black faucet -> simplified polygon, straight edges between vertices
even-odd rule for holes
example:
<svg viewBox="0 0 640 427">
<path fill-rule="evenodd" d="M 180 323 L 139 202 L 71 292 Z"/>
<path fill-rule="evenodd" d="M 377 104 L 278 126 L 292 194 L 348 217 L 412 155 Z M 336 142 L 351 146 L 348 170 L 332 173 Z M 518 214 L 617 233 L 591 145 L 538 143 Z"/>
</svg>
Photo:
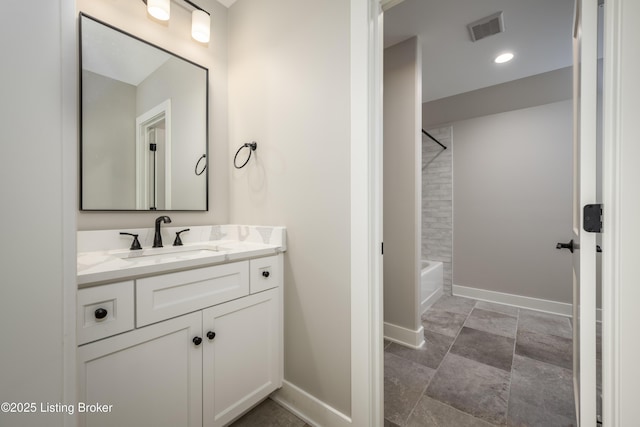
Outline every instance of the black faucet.
<svg viewBox="0 0 640 427">
<path fill-rule="evenodd" d="M 156 248 L 163 247 L 162 239 L 160 229 L 161 223 L 171 223 L 171 219 L 167 216 L 159 216 L 155 221 L 155 232 L 154 239 L 153 248 Z"/>
</svg>

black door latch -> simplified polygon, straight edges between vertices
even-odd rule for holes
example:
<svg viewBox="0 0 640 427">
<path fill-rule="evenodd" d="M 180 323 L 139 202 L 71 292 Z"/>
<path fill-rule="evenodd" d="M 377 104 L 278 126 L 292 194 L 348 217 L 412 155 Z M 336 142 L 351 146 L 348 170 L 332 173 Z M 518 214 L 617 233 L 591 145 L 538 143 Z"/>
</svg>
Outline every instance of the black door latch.
<svg viewBox="0 0 640 427">
<path fill-rule="evenodd" d="M 598 233 L 602 233 L 602 204 L 588 204 L 583 207 L 584 226 L 583 224 L 584 230 L 588 232 Z"/>
</svg>

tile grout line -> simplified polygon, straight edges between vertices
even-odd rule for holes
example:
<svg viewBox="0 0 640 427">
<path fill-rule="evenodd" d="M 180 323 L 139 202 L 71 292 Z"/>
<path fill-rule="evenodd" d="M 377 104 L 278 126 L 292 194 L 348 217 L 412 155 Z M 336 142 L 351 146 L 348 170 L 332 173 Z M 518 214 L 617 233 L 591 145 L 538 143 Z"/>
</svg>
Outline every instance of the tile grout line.
<svg viewBox="0 0 640 427">
<path fill-rule="evenodd" d="M 454 338 L 447 351 L 441 360 L 432 377 L 431 377 L 416 403 L 410 412 L 403 424 L 404 426 L 410 418 L 423 396 L 430 397 L 426 395 L 426 391 L 431 382 L 436 375 L 444 360 L 450 353 L 450 350 L 460 334 L 466 322 L 470 316 L 477 303 L 477 299 L 472 308 L 467 315 L 460 328 L 458 332 Z M 446 405 L 446 403 L 434 398 L 433 400 Z M 463 411 L 462 412 L 473 417 L 473 415 Z M 459 411 L 459 409 L 453 408 Z M 445 311 L 444 309 L 440 311 Z"/>
<path fill-rule="evenodd" d="M 513 370 L 515 360 L 518 331 L 520 320 L 520 309 L 518 309 L 518 313 L 516 317 L 516 326 L 515 337 L 513 346 L 512 363 L 511 368 L 509 374 L 509 386 L 507 401 L 507 410 L 505 416 L 505 424 L 508 425 L 510 408 L 511 387 L 512 383 L 514 368 Z"/>
<path fill-rule="evenodd" d="M 482 310 L 483 309 L 477 307 L 479 300 L 474 300 L 476 301 L 472 309 L 463 323 L 458 334 L 454 340 L 454 344 L 461 332 L 474 309 L 478 308 L 478 309 Z M 461 411 L 464 413 L 472 417 L 477 418 L 472 414 L 468 413 L 464 411 Z M 486 422 L 491 425 L 495 425 L 496 427 L 500 426 L 489 422 L 485 420 L 481 420 Z M 508 400 L 507 402 L 507 412 L 508 410 Z M 449 350 L 449 352 L 453 344 L 453 342 Z M 509 379 L 511 379 L 511 375 L 510 374 Z M 505 426 L 506 424 L 506 418 L 505 420 Z M 468 327 L 472 330 L 473 328 Z M 490 311 L 495 312 L 495 311 L 490 310 Z M 514 341 L 514 346 L 515 344 L 515 339 Z M 465 356 L 461 356 L 459 357 L 463 357 Z M 516 331 L 517 333 L 517 328 Z M 515 352 L 515 347 L 514 350 Z"/>
<path fill-rule="evenodd" d="M 435 371 L 434 374 L 429 380 L 420 394 L 416 402 L 411 410 L 408 414 L 406 418 L 404 419 L 399 427 L 404 427 L 412 414 L 415 408 L 418 404 L 423 395 L 426 390 L 426 389 L 435 375 Z M 388 353 L 390 356 L 395 357 L 399 359 L 401 359 L 406 362 L 414 363 L 421 366 L 425 366 L 418 363 L 405 358 L 399 355 L 394 354 L 392 353 Z M 387 419 L 386 416 L 382 415 L 384 419 Z M 430 369 L 432 368 L 426 367 Z"/>
<path fill-rule="evenodd" d="M 403 422 L 401 427 L 405 427 L 407 423 L 411 417 L 411 416 L 420 402 L 430 383 L 435 375 L 435 371 L 432 377 L 431 377 L 420 394 L 416 402 L 413 406 L 411 410 L 408 414 L 406 418 Z"/>
<path fill-rule="evenodd" d="M 519 357 L 533 361 L 537 363 L 540 363 L 551 367 L 556 368 L 562 369 L 570 372 L 573 373 L 573 369 L 569 369 L 562 366 L 557 365 L 553 363 L 548 362 L 536 359 L 532 357 L 522 355 L 518 355 Z"/>
<path fill-rule="evenodd" d="M 450 352 L 455 342 L 458 338 L 462 330 L 465 326 L 466 322 L 469 318 L 471 314 L 476 307 L 478 300 L 475 300 L 475 301 L 474 305 L 470 311 L 466 316 L 458 332 L 454 338 L 447 351 L 442 359 L 438 365 L 437 371 L 440 367 L 443 361 Z M 455 315 L 455 312 L 451 312 L 449 313 L 454 313 Z M 463 313 L 458 313 L 461 314 Z"/>
<path fill-rule="evenodd" d="M 447 351 L 440 362 L 439 361 L 438 367 L 434 370 L 434 374 L 429 380 L 420 395 L 417 401 L 409 413 L 407 417 L 403 423 L 403 427 L 407 423 L 420 401 L 425 395 L 427 389 L 433 379 L 436 375 L 443 361 L 449 353 L 455 341 L 458 337 L 468 318 L 475 307 L 476 302 L 471 310 L 467 315 L 458 332 L 454 338 Z M 445 403 L 435 399 L 433 399 L 441 403 Z M 427 311 L 432 310 L 431 306 Z"/>
</svg>

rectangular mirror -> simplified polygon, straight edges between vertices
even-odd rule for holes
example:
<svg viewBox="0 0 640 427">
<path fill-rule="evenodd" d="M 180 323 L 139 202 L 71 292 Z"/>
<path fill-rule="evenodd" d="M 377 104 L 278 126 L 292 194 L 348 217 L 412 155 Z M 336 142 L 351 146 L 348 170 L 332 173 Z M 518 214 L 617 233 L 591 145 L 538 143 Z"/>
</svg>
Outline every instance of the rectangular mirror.
<svg viewBox="0 0 640 427">
<path fill-rule="evenodd" d="M 81 123 L 80 210 L 161 210 L 206 211 L 208 207 L 208 69 L 196 64 L 84 14 L 80 14 L 80 61 Z"/>
</svg>

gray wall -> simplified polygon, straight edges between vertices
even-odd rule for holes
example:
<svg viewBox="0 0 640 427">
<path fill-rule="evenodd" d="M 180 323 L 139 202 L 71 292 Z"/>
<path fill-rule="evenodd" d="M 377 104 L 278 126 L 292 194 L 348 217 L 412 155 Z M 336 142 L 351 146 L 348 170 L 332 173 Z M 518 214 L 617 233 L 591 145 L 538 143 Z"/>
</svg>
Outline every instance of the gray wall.
<svg viewBox="0 0 640 427">
<path fill-rule="evenodd" d="M 194 172 L 196 163 L 205 150 L 206 134 L 206 104 L 203 92 L 202 77 L 203 73 L 201 69 L 176 58 L 171 58 L 137 86 L 137 115 L 143 114 L 168 99 L 171 100 L 171 202 L 173 209 L 205 209 L 206 174 L 198 176 Z"/>
<path fill-rule="evenodd" d="M 200 225 L 229 222 L 229 166 L 227 88 L 227 9 L 215 0 L 200 0 L 200 6 L 211 12 L 211 40 L 206 46 L 191 39 L 191 12 L 183 7 L 172 7 L 170 21 L 165 25 L 148 18 L 144 5 L 138 1 L 84 0 L 76 0 L 77 11 L 81 11 L 199 64 L 209 69 L 209 212 L 174 212 L 170 213 L 174 225 Z M 78 212 L 78 229 L 83 230 L 140 227 L 150 227 L 158 213 L 148 212 Z"/>
<path fill-rule="evenodd" d="M 572 66 L 521 79 L 429 102 L 423 104 L 423 127 L 427 129 L 456 121 L 505 112 L 566 100 L 572 98 Z"/>
<path fill-rule="evenodd" d="M 454 258 L 453 284 L 568 303 L 572 301 L 571 254 L 566 251 L 561 252 L 555 249 L 556 242 L 567 240 L 571 232 L 572 169 L 572 101 L 562 101 L 453 123 L 455 145 L 454 158 Z"/>
<path fill-rule="evenodd" d="M 420 328 L 419 303 L 419 279 L 421 236 L 421 100 L 421 57 L 418 39 L 414 37 L 384 50 L 384 159 L 383 182 L 384 201 L 383 212 L 384 254 L 384 322 L 414 330 Z"/>
<path fill-rule="evenodd" d="M 82 92 L 83 118 L 83 167 L 82 171 L 83 187 L 82 201 L 84 206 L 91 209 L 97 209 L 111 206 L 114 209 L 126 209 L 136 205 L 135 147 L 136 117 L 136 87 L 83 69 L 82 76 L 84 89 Z"/>
<path fill-rule="evenodd" d="M 230 221 L 236 223 L 286 225 L 288 251 L 285 255 L 284 313 L 285 335 L 285 379 L 345 414 L 351 413 L 350 262 L 350 4 L 341 0 L 312 1 L 260 0 L 239 0 L 229 10 L 229 113 L 230 119 L 229 164 L 240 144 L 256 140 L 258 148 L 248 165 L 240 170 L 232 169 L 230 191 Z"/>
<path fill-rule="evenodd" d="M 2 339 L 0 350 L 0 402 L 60 402 L 74 402 L 74 395 L 64 395 L 67 368 L 74 365 L 63 356 L 63 349 L 69 340 L 72 349 L 75 340 L 65 335 L 64 323 L 67 316 L 63 308 L 70 300 L 64 296 L 73 280 L 70 270 L 75 271 L 74 247 L 69 247 L 70 237 L 74 232 L 72 200 L 74 191 L 66 171 L 76 166 L 68 164 L 69 153 L 75 153 L 75 114 L 76 92 L 73 35 L 73 10 L 65 0 L 49 0 L 36 4 L 19 1 L 3 2 L 0 23 L 0 47 L 4 63 L 0 85 L 0 111 L 2 135 L 0 162 L 0 191 L 2 202 L 3 243 L 0 247 L 0 335 Z M 59 427 L 63 425 L 63 414 L 11 414 L 0 412 L 0 425 L 9 426 Z"/>
<path fill-rule="evenodd" d="M 450 125 L 442 128 L 428 129 L 427 132 L 448 148 L 445 150 L 425 135 L 422 136 L 422 241 L 422 259 L 443 262 L 443 289 L 446 294 L 452 294 L 452 251 L 453 229 L 453 158 L 452 129 Z"/>
</svg>

